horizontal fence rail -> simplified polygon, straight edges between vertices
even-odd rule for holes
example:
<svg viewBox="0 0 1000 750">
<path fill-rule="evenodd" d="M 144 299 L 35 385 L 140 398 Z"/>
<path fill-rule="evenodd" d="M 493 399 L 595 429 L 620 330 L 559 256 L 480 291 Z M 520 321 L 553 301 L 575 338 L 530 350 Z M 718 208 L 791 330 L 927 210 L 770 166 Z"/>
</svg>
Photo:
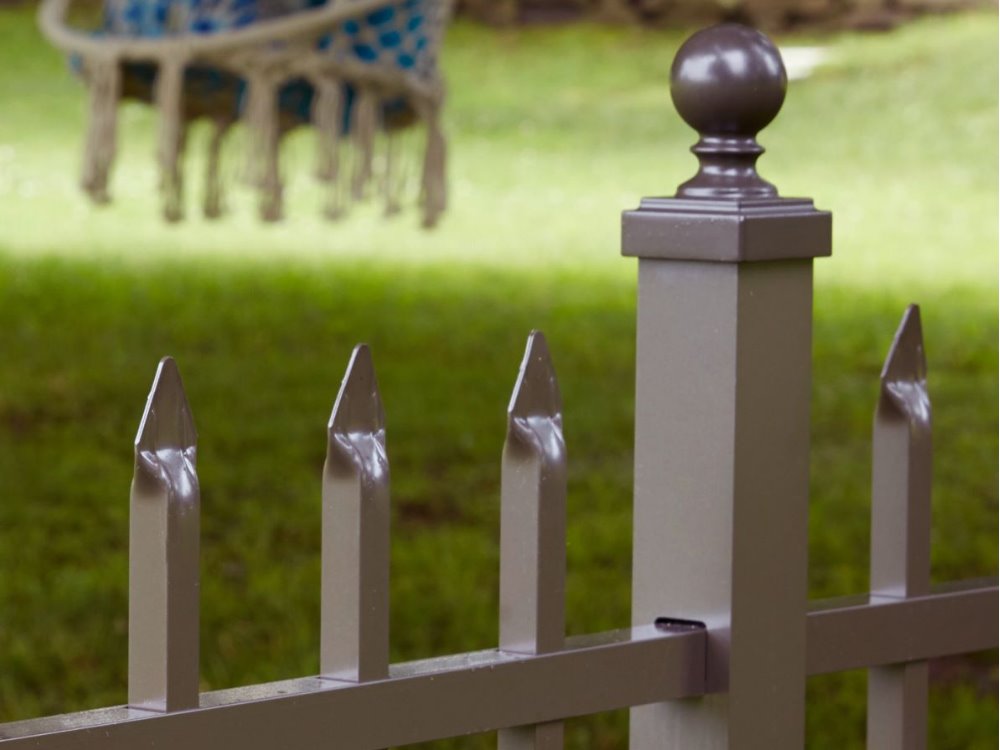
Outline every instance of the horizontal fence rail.
<svg viewBox="0 0 1000 750">
<path fill-rule="evenodd" d="M 870 596 L 840 598 L 814 603 L 807 617 L 807 674 L 816 675 L 867 667 L 909 663 L 996 648 L 998 639 L 998 587 L 995 579 L 944 584 L 935 588 L 933 594 L 907 599 Z"/>
<path fill-rule="evenodd" d="M 564 719 L 614 709 L 705 694 L 706 631 L 695 625 L 647 626 L 569 639 L 564 650 L 544 655 L 520 655 L 495 649 L 400 664 L 390 667 L 389 678 L 364 684 L 307 677 L 203 694 L 199 709 L 164 714 L 121 707 L 95 710 L 0 725 L 0 746 L 52 750 L 127 749 L 142 747 L 208 750 L 238 745 L 248 750 L 304 747 L 335 738 L 339 748 L 378 748 Z M 997 583 L 975 581 L 964 587 L 952 583 L 937 593 L 908 600 L 836 600 L 815 603 L 807 618 L 807 673 L 814 675 L 868 666 L 912 662 L 997 647 Z"/>
<path fill-rule="evenodd" d="M 361 684 L 309 678 L 203 694 L 201 708 L 164 715 L 121 707 L 0 725 L 0 746 L 15 748 L 43 747 L 47 750 L 98 748 L 129 750 L 140 747 L 210 749 L 241 746 L 248 749 L 303 748 L 333 742 L 337 748 L 379 748 L 503 728 L 529 725 L 634 705 L 702 694 L 704 685 L 705 631 L 691 626 L 665 631 L 653 626 L 568 640 L 566 649 L 551 654 L 526 656 L 495 649 L 393 666 L 390 679 Z"/>
</svg>

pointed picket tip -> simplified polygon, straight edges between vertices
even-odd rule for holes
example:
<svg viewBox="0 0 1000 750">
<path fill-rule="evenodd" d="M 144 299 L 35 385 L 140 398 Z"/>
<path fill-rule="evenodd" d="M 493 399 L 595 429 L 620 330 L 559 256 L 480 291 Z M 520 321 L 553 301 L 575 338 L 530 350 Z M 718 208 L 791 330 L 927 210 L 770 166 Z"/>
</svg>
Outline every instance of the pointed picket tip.
<svg viewBox="0 0 1000 750">
<path fill-rule="evenodd" d="M 378 433 L 384 429 L 385 417 L 370 350 L 366 344 L 359 344 L 354 349 L 331 414 L 328 424 L 329 434 L 364 433 Z"/>
<path fill-rule="evenodd" d="M 541 332 L 536 330 L 529 335 L 525 352 L 508 409 L 509 416 L 514 419 L 532 417 L 560 417 L 562 409 L 560 392 L 557 379 L 545 337 Z"/>
<path fill-rule="evenodd" d="M 905 312 L 896 333 L 880 375 L 882 402 L 913 422 L 930 423 L 930 404 L 926 383 L 927 370 L 919 306 L 911 304 Z"/>
<path fill-rule="evenodd" d="M 883 367 L 880 377 L 883 382 L 922 382 L 926 380 L 926 365 L 920 311 L 919 306 L 911 303 L 905 312 L 896 333 Z"/>
<path fill-rule="evenodd" d="M 197 432 L 178 368 L 173 358 L 165 356 L 159 363 L 149 395 L 135 441 L 136 452 L 155 452 L 172 449 L 185 451 L 196 447 Z"/>
</svg>

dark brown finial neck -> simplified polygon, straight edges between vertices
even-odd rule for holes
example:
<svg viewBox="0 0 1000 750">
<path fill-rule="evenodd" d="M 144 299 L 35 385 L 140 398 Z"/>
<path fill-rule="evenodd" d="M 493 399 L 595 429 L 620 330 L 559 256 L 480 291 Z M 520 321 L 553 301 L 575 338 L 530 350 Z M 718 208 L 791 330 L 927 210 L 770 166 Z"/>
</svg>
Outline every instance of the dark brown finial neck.
<svg viewBox="0 0 1000 750">
<path fill-rule="evenodd" d="M 778 191 L 774 185 L 762 179 L 756 171 L 756 162 L 764 150 L 753 137 L 705 136 L 690 150 L 699 158 L 699 171 L 693 178 L 679 186 L 676 196 L 704 199 L 740 199 L 777 197 Z"/>
</svg>

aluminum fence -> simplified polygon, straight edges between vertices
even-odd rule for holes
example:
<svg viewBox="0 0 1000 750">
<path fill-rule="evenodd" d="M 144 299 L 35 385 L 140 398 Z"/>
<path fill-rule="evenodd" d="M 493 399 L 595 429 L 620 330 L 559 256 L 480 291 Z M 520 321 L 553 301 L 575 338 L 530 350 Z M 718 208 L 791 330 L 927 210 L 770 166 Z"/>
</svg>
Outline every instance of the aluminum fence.
<svg viewBox="0 0 1000 750">
<path fill-rule="evenodd" d="M 128 705 L 0 725 L 0 746 L 49 750 L 103 748 L 380 748 L 497 729 L 501 750 L 561 747 L 563 719 L 632 706 L 631 748 L 802 748 L 806 676 L 864 667 L 869 668 L 868 744 L 881 750 L 918 749 L 926 744 L 927 659 L 997 647 L 997 581 L 930 586 L 931 417 L 919 309 L 907 309 L 884 366 L 874 424 L 870 593 L 859 598 L 809 604 L 806 590 L 813 259 L 831 253 L 831 217 L 808 200 L 783 198 L 755 173 L 756 133 L 778 114 L 786 81 L 778 52 L 765 36 L 744 27 L 728 25 L 697 33 L 679 51 L 672 72 L 672 96 L 683 118 L 699 131 L 700 172 L 671 198 L 649 198 L 623 216 L 623 255 L 639 257 L 632 627 L 567 640 L 564 619 L 566 459 L 559 388 L 544 336 L 531 333 L 511 399 L 502 462 L 499 648 L 390 665 L 388 621 L 390 483 L 383 410 L 370 352 L 363 344 L 354 350 L 330 418 L 323 488 L 320 675 L 199 694 L 199 494 L 194 423 L 175 362 L 167 357 L 159 365 L 135 443 L 135 469 L 131 492 Z"/>
</svg>

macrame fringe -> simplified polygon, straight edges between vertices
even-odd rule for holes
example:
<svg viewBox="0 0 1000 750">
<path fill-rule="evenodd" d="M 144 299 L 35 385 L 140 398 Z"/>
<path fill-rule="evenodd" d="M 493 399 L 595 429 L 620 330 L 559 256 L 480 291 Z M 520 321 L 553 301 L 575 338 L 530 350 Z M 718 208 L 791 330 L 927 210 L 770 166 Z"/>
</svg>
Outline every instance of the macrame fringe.
<svg viewBox="0 0 1000 750">
<path fill-rule="evenodd" d="M 343 108 L 344 104 L 343 83 L 338 79 L 323 75 L 318 75 L 312 80 L 316 93 L 313 106 L 312 119 L 317 137 L 317 155 L 316 176 L 319 181 L 327 185 L 327 191 L 324 213 L 327 218 L 338 219 L 346 212 L 346 199 L 343 175 L 346 171 L 341 168 L 341 136 L 343 125 Z"/>
<path fill-rule="evenodd" d="M 428 228 L 435 226 L 447 205 L 446 182 L 446 143 L 440 120 L 440 113 L 438 105 L 426 106 L 426 116 L 427 140 L 424 160 L 421 193 L 423 212 L 423 225 Z"/>
<path fill-rule="evenodd" d="M 155 102 L 160 114 L 160 127 L 158 147 L 158 160 L 160 171 L 160 183 L 164 218 L 171 223 L 183 219 L 183 180 L 181 159 L 186 137 L 183 96 L 185 61 L 182 57 L 163 61 L 159 69 L 155 89 Z"/>
<path fill-rule="evenodd" d="M 261 71 L 254 71 L 248 76 L 249 86 L 248 104 L 246 110 L 246 123 L 251 136 L 249 147 L 247 168 L 249 180 L 260 192 L 259 212 L 262 219 L 269 222 L 280 220 L 282 216 L 282 199 L 283 187 L 280 175 L 279 157 L 280 143 L 280 127 L 277 95 L 278 91 L 278 82 L 276 78 Z"/>
<path fill-rule="evenodd" d="M 406 168 L 412 141 L 405 132 L 386 128 L 382 120 L 382 99 L 388 95 L 375 86 L 358 86 L 351 119 L 350 144 L 343 139 L 344 81 L 317 70 L 310 78 L 316 90 L 311 119 L 317 133 L 316 177 L 328 186 L 324 211 L 328 218 L 340 218 L 352 200 L 365 200 L 376 174 L 387 217 L 401 212 L 409 175 Z M 278 96 L 283 74 L 257 65 L 246 73 L 248 92 L 243 118 L 250 135 L 247 151 L 246 177 L 260 192 L 260 216 L 266 221 L 276 221 L 282 217 L 283 188 L 279 161 L 282 132 Z M 172 222 L 183 218 L 183 157 L 188 127 L 183 85 L 189 56 L 179 55 L 162 61 L 155 84 L 154 101 L 160 116 L 157 152 L 164 218 Z M 108 178 L 115 155 L 118 104 L 121 96 L 121 66 L 111 57 L 86 61 L 90 99 L 90 120 L 82 178 L 83 189 L 97 202 L 108 201 Z M 446 206 L 446 144 L 440 121 L 440 101 L 416 100 L 411 102 L 426 126 L 420 193 L 423 225 L 434 227 Z M 221 175 L 222 141 L 235 120 L 225 117 L 214 120 L 207 158 L 203 210 L 206 218 L 217 218 L 223 214 L 223 181 Z"/>
<path fill-rule="evenodd" d="M 204 216 L 209 219 L 215 219 L 221 216 L 224 212 L 222 181 L 220 172 L 221 166 L 221 151 L 225 136 L 232 124 L 231 120 L 226 119 L 214 120 L 212 134 L 209 144 L 205 177 L 205 189 L 203 209 Z"/>
<path fill-rule="evenodd" d="M 246 74 L 247 83 L 246 102 L 242 115 L 243 121 L 247 131 L 247 139 L 243 177 L 245 183 L 252 186 L 258 186 L 261 181 L 261 172 L 260 149 L 261 143 L 267 136 L 260 131 L 269 127 L 270 112 L 273 108 L 270 101 L 275 94 L 265 73 L 252 71 Z"/>
<path fill-rule="evenodd" d="M 387 130 L 385 137 L 385 158 L 382 182 L 382 190 L 385 202 L 385 216 L 392 216 L 398 214 L 402 208 L 402 197 L 406 182 L 405 162 L 401 158 L 402 154 L 398 153 L 400 146 L 401 136 L 396 130 Z"/>
<path fill-rule="evenodd" d="M 116 155 L 117 125 L 118 104 L 120 99 L 121 81 L 121 70 L 117 58 L 87 60 L 86 64 L 88 85 L 90 90 L 90 115 L 81 180 L 82 187 L 95 203 L 102 204 L 109 202 L 108 184 L 110 171 Z"/>
<path fill-rule="evenodd" d="M 370 88 L 361 88 L 355 104 L 354 120 L 352 127 L 355 140 L 355 154 L 354 171 L 352 177 L 352 195 L 355 200 L 362 200 L 366 197 L 367 189 L 373 173 L 374 150 L 376 133 L 379 127 L 379 98 L 377 92 Z"/>
<path fill-rule="evenodd" d="M 326 218 L 332 220 L 339 220 L 347 214 L 351 201 L 351 192 L 349 180 L 349 172 L 342 163 L 350 153 L 343 153 L 343 145 L 338 145 L 337 149 L 338 153 L 337 158 L 339 167 L 336 174 L 325 183 L 325 197 L 323 213 Z"/>
<path fill-rule="evenodd" d="M 322 182 L 329 182 L 336 179 L 339 171 L 339 148 L 342 125 L 342 109 L 343 103 L 342 84 L 339 80 L 324 76 L 318 76 L 312 81 L 316 93 L 313 105 L 312 119 L 317 135 L 317 156 L 316 177 Z"/>
</svg>

